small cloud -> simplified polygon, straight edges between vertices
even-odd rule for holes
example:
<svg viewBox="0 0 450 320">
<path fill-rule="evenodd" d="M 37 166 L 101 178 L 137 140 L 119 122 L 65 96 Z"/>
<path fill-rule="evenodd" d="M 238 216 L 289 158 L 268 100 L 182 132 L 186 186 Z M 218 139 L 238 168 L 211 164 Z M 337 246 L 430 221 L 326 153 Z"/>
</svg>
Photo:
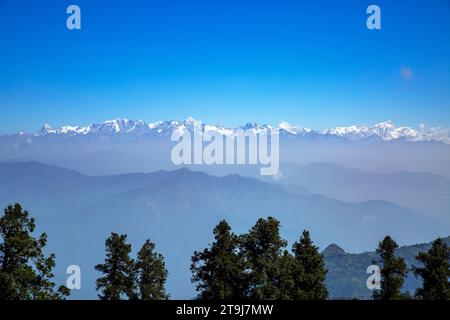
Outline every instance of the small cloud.
<svg viewBox="0 0 450 320">
<path fill-rule="evenodd" d="M 400 69 L 400 76 L 405 80 L 411 80 L 413 76 L 413 73 L 410 67 L 406 66 L 401 66 Z"/>
</svg>

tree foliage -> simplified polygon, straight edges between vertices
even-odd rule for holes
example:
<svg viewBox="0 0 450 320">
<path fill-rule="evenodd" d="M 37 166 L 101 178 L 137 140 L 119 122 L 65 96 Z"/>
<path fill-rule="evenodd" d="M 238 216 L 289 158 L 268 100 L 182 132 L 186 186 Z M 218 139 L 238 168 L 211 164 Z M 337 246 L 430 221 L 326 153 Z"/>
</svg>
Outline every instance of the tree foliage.
<svg viewBox="0 0 450 320">
<path fill-rule="evenodd" d="M 407 295 L 401 292 L 408 270 L 404 259 L 395 255 L 395 251 L 398 247 L 398 245 L 390 236 L 386 236 L 379 244 L 376 251 L 381 260 L 382 265 L 381 270 L 381 289 L 374 291 L 373 297 L 377 300 L 399 300 L 407 298 Z"/>
<path fill-rule="evenodd" d="M 207 300 L 220 299 L 235 299 L 244 298 L 246 294 L 245 289 L 245 284 L 246 280 L 245 273 L 245 263 L 242 256 L 238 251 L 240 241 L 238 237 L 231 232 L 231 228 L 225 220 L 222 220 L 214 229 L 213 233 L 216 240 L 209 247 L 200 252 L 195 251 L 192 260 L 191 270 L 193 274 L 192 281 L 197 284 L 196 287 L 199 293 L 198 298 Z"/>
<path fill-rule="evenodd" d="M 230 227 L 226 221 L 222 221 L 214 228 L 215 241 L 210 247 L 193 255 L 191 269 L 193 273 L 192 281 L 196 283 L 200 299 L 231 299 L 235 298 L 244 299 L 306 299 L 315 300 L 326 299 L 328 295 L 324 282 L 326 273 L 323 257 L 310 239 L 309 233 L 305 231 L 299 242 L 294 244 L 293 249 L 294 256 L 284 249 L 288 244 L 280 235 L 280 221 L 270 217 L 266 219 L 259 219 L 249 232 L 240 236 L 233 234 Z"/>
<path fill-rule="evenodd" d="M 137 254 L 136 269 L 136 276 L 137 286 L 139 290 L 139 299 L 144 300 L 164 300 L 168 299 L 168 295 L 166 294 L 164 286 L 168 275 L 168 272 L 165 267 L 164 257 L 155 251 L 155 244 L 149 240 L 147 240 Z"/>
<path fill-rule="evenodd" d="M 228 223 L 224 219 L 213 229 L 214 241 L 208 248 L 193 254 L 191 268 L 199 299 L 215 300 L 242 299 L 323 300 L 329 298 L 325 281 L 327 274 L 324 258 L 313 242 L 308 231 L 304 230 L 298 242 L 293 243 L 292 253 L 285 249 L 288 243 L 280 236 L 280 222 L 274 218 L 260 219 L 247 233 L 239 236 L 233 233 Z M 55 290 L 52 270 L 55 266 L 55 254 L 45 256 L 43 252 L 47 242 L 47 235 L 43 232 L 37 239 L 33 236 L 36 221 L 18 204 L 6 207 L 0 221 L 0 300 L 61 299 L 71 293 L 64 285 Z M 106 300 L 132 299 L 151 300 L 169 299 L 164 286 L 168 276 L 163 256 L 156 252 L 154 243 L 148 239 L 138 251 L 136 261 L 131 257 L 132 247 L 128 244 L 126 235 L 112 233 L 105 241 L 106 255 L 105 262 L 94 267 L 103 274 L 96 282 L 99 298 Z M 429 247 L 418 249 L 412 255 L 421 265 L 412 267 L 412 272 L 423 280 L 422 285 L 416 292 L 416 298 L 424 300 L 450 300 L 450 251 L 445 241 L 438 237 Z M 373 292 L 373 298 L 379 300 L 395 300 L 411 298 L 408 294 L 401 293 L 408 271 L 404 258 L 397 256 L 398 245 L 390 236 L 386 236 L 378 245 L 376 252 L 381 268 L 381 289 Z"/>
<path fill-rule="evenodd" d="M 47 236 L 44 232 L 36 239 L 32 235 L 35 230 L 35 222 L 34 218 L 30 217 L 27 211 L 23 210 L 20 204 L 17 204 L 6 207 L 3 215 L 0 219 L 0 236 L 2 241 L 0 244 L 0 300 L 23 300 L 38 299 L 42 300 L 53 299 L 60 299 L 69 294 L 69 290 L 61 285 L 57 291 L 53 290 L 55 285 L 52 281 L 53 275 L 52 270 L 55 265 L 55 255 L 51 254 L 47 257 L 44 255 L 43 250 L 47 243 Z"/>
<path fill-rule="evenodd" d="M 243 236 L 242 250 L 248 264 L 249 271 L 249 297 L 252 299 L 278 299 L 286 295 L 281 289 L 281 278 L 284 277 L 283 266 L 281 257 L 287 244 L 285 240 L 281 238 L 279 230 L 281 222 L 271 217 L 267 219 L 259 219 L 249 232 Z"/>
<path fill-rule="evenodd" d="M 428 252 L 420 252 L 415 259 L 422 263 L 423 267 L 413 267 L 413 270 L 416 276 L 420 276 L 423 280 L 423 286 L 416 291 L 416 295 L 419 299 L 430 300 L 450 300 L 450 285 L 448 280 L 450 276 L 450 263 L 449 265 L 450 252 L 446 243 L 440 238 L 438 238 L 433 242 L 432 247 Z"/>
<path fill-rule="evenodd" d="M 292 251 L 294 252 L 292 279 L 293 277 L 293 289 L 291 293 L 291 298 L 295 300 L 324 300 L 328 298 L 328 291 L 325 282 L 327 271 L 325 267 L 325 262 L 323 257 L 319 252 L 318 247 L 315 246 L 311 240 L 309 232 L 304 230 L 299 242 L 294 243 Z"/>
<path fill-rule="evenodd" d="M 99 298 L 103 300 L 120 300 L 125 296 L 131 299 L 136 299 L 137 295 L 135 291 L 135 267 L 134 260 L 130 257 L 131 245 L 126 243 L 127 235 L 120 235 L 116 233 L 111 233 L 111 236 L 105 241 L 106 253 L 106 258 L 103 264 L 99 264 L 95 266 L 96 270 L 101 272 L 104 276 L 96 280 L 97 291 L 100 291 Z"/>
</svg>

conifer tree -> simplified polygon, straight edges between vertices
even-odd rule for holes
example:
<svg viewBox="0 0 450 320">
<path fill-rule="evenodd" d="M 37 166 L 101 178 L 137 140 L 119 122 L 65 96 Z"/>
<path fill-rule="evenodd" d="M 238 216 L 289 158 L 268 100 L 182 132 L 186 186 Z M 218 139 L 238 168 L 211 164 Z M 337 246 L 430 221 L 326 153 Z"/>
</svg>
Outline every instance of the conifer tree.
<svg viewBox="0 0 450 320">
<path fill-rule="evenodd" d="M 44 233 L 37 239 L 32 236 L 35 229 L 35 222 L 34 218 L 30 217 L 27 211 L 23 210 L 20 204 L 15 204 L 5 208 L 3 216 L 0 217 L 0 238 L 2 242 L 0 244 L 0 300 L 14 300 L 18 299 L 22 300 L 39 299 L 43 300 L 50 299 L 60 299 L 69 294 L 69 290 L 65 286 L 60 286 L 57 292 L 54 291 L 55 284 L 50 280 L 53 278 L 52 270 L 55 265 L 55 255 L 51 254 L 47 257 L 43 254 L 43 250 L 47 243 L 47 235 Z"/>
<path fill-rule="evenodd" d="M 304 230 L 299 242 L 294 243 L 292 250 L 294 254 L 292 279 L 293 277 L 293 289 L 290 297 L 295 300 L 324 300 L 328 298 L 328 291 L 325 282 L 327 270 L 326 270 L 323 256 L 319 253 L 318 249 L 311 240 L 309 232 Z"/>
<path fill-rule="evenodd" d="M 416 291 L 416 297 L 420 299 L 429 300 L 450 300 L 450 285 L 449 281 L 450 273 L 450 267 L 449 263 L 450 253 L 447 245 L 440 237 L 433 242 L 432 247 L 428 252 L 424 253 L 423 252 L 419 253 L 416 259 L 423 264 L 423 267 L 413 267 L 414 274 L 421 277 L 423 280 L 423 286 Z"/>
<path fill-rule="evenodd" d="M 129 299 L 136 299 L 137 295 L 135 291 L 135 269 L 134 260 L 129 255 L 131 251 L 131 245 L 126 243 L 127 235 L 120 235 L 116 233 L 111 233 L 111 236 L 105 241 L 106 253 L 106 258 L 103 264 L 99 264 L 95 266 L 95 270 L 102 272 L 104 276 L 96 280 L 97 291 L 101 291 L 98 297 L 103 300 L 121 300 L 125 295 Z"/>
<path fill-rule="evenodd" d="M 277 299 L 282 300 L 293 300 L 292 294 L 294 286 L 295 288 L 294 277 L 293 277 L 295 270 L 294 257 L 290 254 L 288 250 L 284 250 L 280 258 L 279 265 L 277 269 L 276 282 L 277 280 L 278 295 Z"/>
<path fill-rule="evenodd" d="M 281 284 L 287 282 L 282 282 L 283 272 L 283 248 L 287 245 L 286 241 L 282 239 L 279 232 L 280 222 L 270 216 L 268 219 L 259 219 L 249 232 L 249 233 L 243 236 L 242 249 L 250 270 L 249 277 L 249 298 L 254 299 L 277 299 L 286 298 L 287 293 L 282 290 L 287 287 Z"/>
<path fill-rule="evenodd" d="M 386 236 L 380 243 L 376 251 L 381 260 L 382 265 L 381 270 L 381 289 L 374 291 L 373 298 L 379 300 L 399 300 L 407 298 L 407 295 L 401 292 L 408 270 L 404 259 L 395 255 L 395 251 L 398 247 L 398 245 L 390 236 Z"/>
<path fill-rule="evenodd" d="M 196 288 L 199 293 L 197 298 L 206 300 L 219 299 L 240 299 L 245 297 L 245 264 L 243 258 L 238 252 L 239 242 L 239 238 L 231 232 L 231 228 L 224 219 L 213 229 L 215 240 L 210 247 L 200 252 L 194 252 L 192 259 L 191 270 L 193 274 L 192 278 L 192 282 L 196 283 Z"/>
<path fill-rule="evenodd" d="M 155 251 L 155 244 L 149 240 L 146 241 L 138 253 L 136 264 L 136 272 L 137 284 L 139 291 L 139 299 L 144 300 L 164 300 L 168 299 L 168 295 L 166 294 L 164 286 L 168 275 L 168 272 L 165 267 L 164 257 Z"/>
</svg>

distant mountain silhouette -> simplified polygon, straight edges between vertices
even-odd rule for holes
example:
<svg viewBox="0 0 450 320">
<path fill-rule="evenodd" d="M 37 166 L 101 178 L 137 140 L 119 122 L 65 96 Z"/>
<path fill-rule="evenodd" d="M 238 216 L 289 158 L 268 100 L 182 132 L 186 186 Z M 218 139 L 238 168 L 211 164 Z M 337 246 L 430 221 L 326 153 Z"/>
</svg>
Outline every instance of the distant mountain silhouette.
<svg viewBox="0 0 450 320">
<path fill-rule="evenodd" d="M 333 243 L 325 249 L 322 253 L 325 259 L 328 270 L 326 282 L 331 298 L 358 298 L 367 299 L 371 297 L 372 291 L 367 288 L 366 281 L 369 276 L 366 272 L 367 267 L 373 264 L 373 260 L 378 258 L 376 252 L 367 252 L 355 254 L 347 253 L 342 249 Z M 413 265 L 420 266 L 419 262 L 415 258 L 419 252 L 427 252 L 431 247 L 431 243 L 419 244 L 404 246 L 397 249 L 396 254 L 404 258 L 409 268 Z M 412 295 L 421 284 L 421 279 L 416 277 L 410 272 L 405 282 L 403 291 L 409 291 Z M 442 239 L 450 246 L 450 236 Z"/>
<path fill-rule="evenodd" d="M 49 246 L 58 256 L 59 276 L 65 277 L 65 267 L 70 264 L 81 265 L 86 279 L 86 289 L 81 294 L 93 298 L 95 273 L 92 268 L 104 254 L 103 241 L 111 231 L 128 233 L 131 242 L 140 243 L 149 237 L 158 244 L 161 251 L 167 258 L 168 267 L 171 273 L 168 284 L 173 297 L 191 298 L 194 294 L 190 281 L 189 262 L 191 254 L 211 241 L 211 231 L 220 219 L 227 219 L 236 233 L 244 233 L 261 217 L 273 216 L 281 220 L 283 236 L 292 243 L 297 240 L 303 228 L 310 230 L 314 241 L 322 248 L 333 241 L 352 251 L 372 250 L 385 234 L 390 234 L 400 243 L 413 243 L 430 240 L 449 231 L 434 220 L 387 201 L 369 201 L 353 204 L 314 194 L 303 188 L 285 186 L 236 175 L 218 177 L 187 169 L 104 176 L 87 176 L 74 171 L 35 162 L 0 163 L 0 203 L 3 207 L 12 202 L 20 202 L 37 220 L 38 228 L 49 233 Z"/>
<path fill-rule="evenodd" d="M 318 193 L 334 198 L 350 202 L 356 202 L 372 200 L 384 200 L 396 203 L 415 211 L 436 218 L 450 226 L 450 179 L 443 176 L 424 172 L 371 173 L 355 169 L 351 169 L 336 163 L 325 162 L 321 163 L 313 163 L 302 166 L 290 164 L 285 164 L 281 166 L 282 174 L 278 181 L 289 185 L 293 184 L 304 187 L 313 192 Z"/>
</svg>

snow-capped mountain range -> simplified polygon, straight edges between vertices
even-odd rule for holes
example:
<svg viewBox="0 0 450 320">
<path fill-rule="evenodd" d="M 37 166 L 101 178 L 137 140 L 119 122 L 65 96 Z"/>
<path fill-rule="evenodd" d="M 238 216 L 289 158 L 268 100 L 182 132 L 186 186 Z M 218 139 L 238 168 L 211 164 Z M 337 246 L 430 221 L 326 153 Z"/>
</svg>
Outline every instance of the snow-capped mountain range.
<svg viewBox="0 0 450 320">
<path fill-rule="evenodd" d="M 169 136 L 175 129 L 182 132 L 185 130 L 196 130 L 202 133 L 207 132 L 216 132 L 222 135 L 231 135 L 235 133 L 237 129 L 246 130 L 252 130 L 257 133 L 269 130 L 273 130 L 278 132 L 283 136 L 299 136 L 306 137 L 310 136 L 321 137 L 338 137 L 353 141 L 368 139 L 378 139 L 387 141 L 399 139 L 403 139 L 407 141 L 439 141 L 450 145 L 450 128 L 437 127 L 433 128 L 427 128 L 423 125 L 418 128 L 414 128 L 406 126 L 397 126 L 391 121 L 382 122 L 372 126 L 362 125 L 355 125 L 344 127 L 337 127 L 328 129 L 316 130 L 290 124 L 286 122 L 281 122 L 276 128 L 269 125 L 260 125 L 250 122 L 243 126 L 235 128 L 226 127 L 221 125 L 214 125 L 204 124 L 189 116 L 185 121 L 160 121 L 148 123 L 142 120 L 138 120 L 118 119 L 106 121 L 102 123 L 95 123 L 88 126 L 63 126 L 58 128 L 54 128 L 47 124 L 43 126 L 39 133 L 33 136 L 60 136 L 67 137 L 85 135 L 118 136 L 123 135 L 157 137 Z"/>
</svg>

